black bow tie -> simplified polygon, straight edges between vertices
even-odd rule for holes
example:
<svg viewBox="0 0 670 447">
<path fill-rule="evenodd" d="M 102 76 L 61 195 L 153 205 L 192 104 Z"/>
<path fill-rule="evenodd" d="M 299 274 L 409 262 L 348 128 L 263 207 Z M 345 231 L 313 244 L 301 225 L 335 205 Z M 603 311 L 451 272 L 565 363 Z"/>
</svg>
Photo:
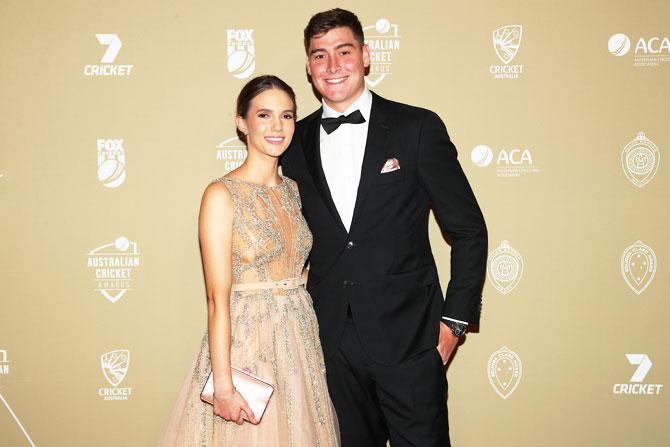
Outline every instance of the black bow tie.
<svg viewBox="0 0 670 447">
<path fill-rule="evenodd" d="M 365 119 L 359 109 L 347 115 L 341 115 L 335 118 L 321 118 L 321 124 L 328 135 L 337 129 L 340 125 L 344 123 L 355 124 L 360 124 L 365 123 Z"/>
</svg>

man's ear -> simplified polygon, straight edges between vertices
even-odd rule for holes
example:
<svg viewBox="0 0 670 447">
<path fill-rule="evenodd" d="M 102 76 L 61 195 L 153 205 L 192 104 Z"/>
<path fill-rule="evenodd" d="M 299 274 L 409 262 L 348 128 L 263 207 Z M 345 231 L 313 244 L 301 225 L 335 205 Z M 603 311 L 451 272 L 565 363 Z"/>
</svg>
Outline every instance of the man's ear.
<svg viewBox="0 0 670 447">
<path fill-rule="evenodd" d="M 366 67 L 366 68 L 370 66 L 370 53 L 369 48 L 367 44 L 364 44 L 362 47 L 363 59 L 364 67 Z"/>
<path fill-rule="evenodd" d="M 310 61 L 309 55 L 307 55 L 306 58 L 306 69 L 309 76 L 311 76 L 312 75 L 310 65 L 309 63 Z"/>
</svg>

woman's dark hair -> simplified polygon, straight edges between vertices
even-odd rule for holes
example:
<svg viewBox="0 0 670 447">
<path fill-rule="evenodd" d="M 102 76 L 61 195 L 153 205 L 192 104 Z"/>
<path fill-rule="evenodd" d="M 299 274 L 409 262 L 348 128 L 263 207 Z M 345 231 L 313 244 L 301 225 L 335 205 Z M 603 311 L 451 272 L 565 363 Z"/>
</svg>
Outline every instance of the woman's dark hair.
<svg viewBox="0 0 670 447">
<path fill-rule="evenodd" d="M 350 28 L 354 36 L 361 46 L 364 44 L 364 34 L 361 23 L 355 14 L 347 10 L 336 8 L 326 11 L 320 12 L 312 16 L 304 31 L 304 41 L 305 51 L 309 54 L 310 39 L 315 36 L 323 34 L 335 28 L 342 27 L 346 27 Z"/>
<path fill-rule="evenodd" d="M 252 79 L 244 86 L 238 95 L 236 113 L 243 118 L 247 117 L 251 102 L 255 97 L 265 91 L 272 89 L 278 89 L 284 91 L 290 98 L 293 104 L 293 112 L 296 113 L 296 100 L 294 91 L 288 84 L 276 76 L 272 75 L 263 75 Z"/>
</svg>

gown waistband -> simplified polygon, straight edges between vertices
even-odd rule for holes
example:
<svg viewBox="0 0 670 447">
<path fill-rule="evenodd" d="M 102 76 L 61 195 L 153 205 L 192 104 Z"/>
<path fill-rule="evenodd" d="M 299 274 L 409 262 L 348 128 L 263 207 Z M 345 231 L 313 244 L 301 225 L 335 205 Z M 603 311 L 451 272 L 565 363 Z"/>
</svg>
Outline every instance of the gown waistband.
<svg viewBox="0 0 670 447">
<path fill-rule="evenodd" d="M 274 289 L 278 288 L 285 289 L 294 289 L 304 285 L 304 279 L 301 277 L 292 278 L 275 281 L 256 282 L 244 283 L 236 283 L 231 286 L 231 291 L 247 291 L 251 290 Z"/>
</svg>

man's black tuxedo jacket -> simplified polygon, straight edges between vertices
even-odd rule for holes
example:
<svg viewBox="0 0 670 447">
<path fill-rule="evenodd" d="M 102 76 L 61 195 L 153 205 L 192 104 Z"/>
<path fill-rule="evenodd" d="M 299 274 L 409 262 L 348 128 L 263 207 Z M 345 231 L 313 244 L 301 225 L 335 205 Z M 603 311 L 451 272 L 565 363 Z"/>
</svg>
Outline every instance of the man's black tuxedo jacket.
<svg viewBox="0 0 670 447">
<path fill-rule="evenodd" d="M 367 140 L 353 218 L 349 232 L 344 228 L 331 196 L 320 159 L 320 109 L 298 122 L 292 143 L 281 159 L 282 173 L 298 182 L 303 212 L 314 237 L 307 288 L 312 297 L 320 328 L 320 336 L 326 359 L 336 352 L 349 305 L 360 340 L 366 352 L 377 363 L 392 366 L 423 350 L 437 346 L 441 316 L 478 324 L 487 255 L 487 230 L 479 206 L 457 159 L 457 153 L 440 118 L 431 111 L 390 101 L 373 93 L 373 98 Z M 434 209 L 439 225 L 451 238 L 451 277 L 444 302 L 429 241 L 428 222 L 430 206 Z M 381 174 L 386 160 L 396 158 L 401 169 Z"/>
</svg>

